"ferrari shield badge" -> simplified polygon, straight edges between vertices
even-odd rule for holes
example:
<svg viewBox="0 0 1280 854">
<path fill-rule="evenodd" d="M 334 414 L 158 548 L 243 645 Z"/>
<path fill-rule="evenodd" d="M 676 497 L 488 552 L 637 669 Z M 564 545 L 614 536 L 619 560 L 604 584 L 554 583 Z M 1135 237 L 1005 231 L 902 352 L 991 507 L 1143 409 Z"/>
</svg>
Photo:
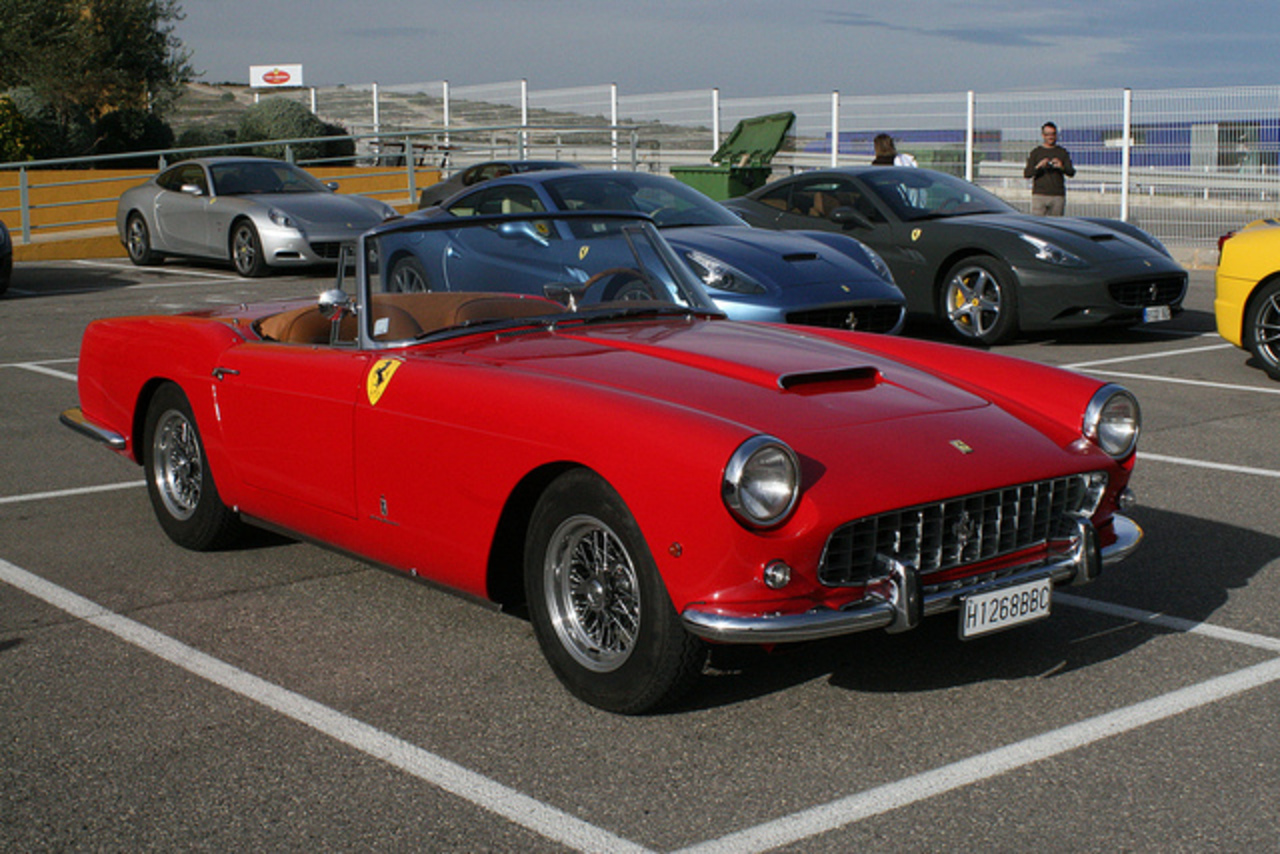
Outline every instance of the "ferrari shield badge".
<svg viewBox="0 0 1280 854">
<path fill-rule="evenodd" d="M 584 245 L 579 248 L 578 256 L 580 261 L 585 259 L 590 250 L 589 246 Z"/>
<path fill-rule="evenodd" d="M 368 400 L 371 405 L 376 405 L 384 392 L 401 363 L 399 359 L 379 359 L 372 367 L 367 375 L 366 386 Z"/>
<path fill-rule="evenodd" d="M 911 233 L 911 239 L 913 242 L 918 241 L 922 233 L 922 229 L 918 228 L 914 228 Z"/>
</svg>

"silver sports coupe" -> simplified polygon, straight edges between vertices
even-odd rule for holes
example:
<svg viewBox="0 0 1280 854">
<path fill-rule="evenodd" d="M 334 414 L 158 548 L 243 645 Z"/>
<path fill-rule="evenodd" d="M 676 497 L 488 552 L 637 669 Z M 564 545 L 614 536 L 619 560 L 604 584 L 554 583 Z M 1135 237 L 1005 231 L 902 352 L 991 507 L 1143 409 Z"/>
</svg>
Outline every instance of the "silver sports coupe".
<svg viewBox="0 0 1280 854">
<path fill-rule="evenodd" d="M 168 255 L 230 260 L 239 274 L 246 277 L 264 276 L 271 267 L 311 265 L 339 259 L 342 244 L 352 244 L 361 233 L 399 213 L 389 205 L 365 196 L 336 194 L 336 184 L 326 184 L 291 163 L 265 158 L 243 157 L 197 158 L 175 164 L 144 183 L 123 192 L 117 207 L 117 229 L 131 261 L 137 265 L 159 264 Z"/>
</svg>

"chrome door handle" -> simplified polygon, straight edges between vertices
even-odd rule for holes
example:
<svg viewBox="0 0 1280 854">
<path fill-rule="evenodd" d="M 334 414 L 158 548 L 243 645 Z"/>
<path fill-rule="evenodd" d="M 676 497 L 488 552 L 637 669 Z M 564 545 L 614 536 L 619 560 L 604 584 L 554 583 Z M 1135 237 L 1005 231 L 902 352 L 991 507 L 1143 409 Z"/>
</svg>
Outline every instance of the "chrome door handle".
<svg viewBox="0 0 1280 854">
<path fill-rule="evenodd" d="M 221 381 L 225 375 L 239 376 L 240 371 L 233 369 L 229 369 L 221 367 L 213 369 L 212 374 L 215 379 Z"/>
</svg>

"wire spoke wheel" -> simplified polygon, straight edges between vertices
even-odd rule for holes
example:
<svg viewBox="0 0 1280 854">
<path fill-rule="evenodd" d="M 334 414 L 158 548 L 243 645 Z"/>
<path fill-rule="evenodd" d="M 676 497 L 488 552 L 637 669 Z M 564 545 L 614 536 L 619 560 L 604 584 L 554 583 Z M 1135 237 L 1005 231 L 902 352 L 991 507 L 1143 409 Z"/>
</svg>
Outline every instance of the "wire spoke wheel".
<svg viewBox="0 0 1280 854">
<path fill-rule="evenodd" d="M 607 525 L 591 516 L 575 516 L 564 521 L 552 535 L 545 574 L 545 595 L 553 626 L 566 650 L 584 667 L 597 672 L 612 672 L 626 661 L 636 643 L 641 617 L 640 592 L 635 567 L 623 543 Z"/>
<path fill-rule="evenodd" d="M 161 499 L 170 513 L 178 520 L 190 519 L 200 503 L 203 474 L 203 457 L 193 426 L 181 412 L 171 409 L 162 415 L 156 426 L 152 448 L 152 476 Z"/>
</svg>

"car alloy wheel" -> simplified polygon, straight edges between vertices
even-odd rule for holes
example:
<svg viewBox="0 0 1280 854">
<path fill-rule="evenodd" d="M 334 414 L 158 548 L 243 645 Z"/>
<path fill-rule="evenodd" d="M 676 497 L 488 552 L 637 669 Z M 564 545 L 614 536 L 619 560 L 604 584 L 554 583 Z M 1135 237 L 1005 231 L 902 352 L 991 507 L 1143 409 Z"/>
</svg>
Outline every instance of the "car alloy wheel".
<svg viewBox="0 0 1280 854">
<path fill-rule="evenodd" d="M 151 249 L 148 226 L 142 215 L 138 213 L 132 213 L 128 218 L 126 224 L 126 248 L 131 262 L 139 266 L 147 266 L 155 264 L 161 260 L 160 256 Z"/>
<path fill-rule="evenodd" d="M 942 312 L 951 328 L 960 338 L 990 345 L 999 343 L 1011 337 L 1016 329 L 1016 298 L 1012 283 L 1012 274 L 1004 264 L 996 259 L 983 257 L 964 260 L 953 266 L 946 276 L 942 297 Z"/>
<path fill-rule="evenodd" d="M 390 272 L 388 290 L 392 292 L 411 293 L 425 293 L 431 290 L 425 268 L 417 258 L 412 256 L 404 256 L 395 261 Z"/>
<path fill-rule="evenodd" d="M 1260 288 L 1249 302 L 1244 325 L 1244 342 L 1247 348 L 1261 364 L 1262 368 L 1274 379 L 1280 379 L 1280 280 L 1269 283 Z"/>
<path fill-rule="evenodd" d="M 251 222 L 241 221 L 234 227 L 231 248 L 233 263 L 238 274 L 244 277 L 251 278 L 263 276 L 267 269 L 258 232 Z"/>
</svg>

